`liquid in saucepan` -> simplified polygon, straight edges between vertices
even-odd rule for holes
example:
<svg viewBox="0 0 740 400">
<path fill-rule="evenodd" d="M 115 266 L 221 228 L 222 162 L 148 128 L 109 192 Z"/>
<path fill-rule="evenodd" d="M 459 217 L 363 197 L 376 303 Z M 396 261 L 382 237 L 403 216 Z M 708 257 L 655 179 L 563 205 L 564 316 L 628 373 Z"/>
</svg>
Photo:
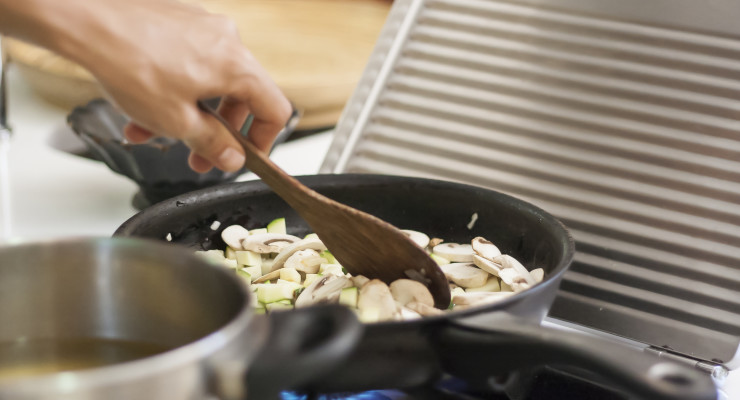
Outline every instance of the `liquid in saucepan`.
<svg viewBox="0 0 740 400">
<path fill-rule="evenodd" d="M 21 378 L 51 373 L 87 369 L 140 359 L 164 352 L 171 349 L 167 346 L 143 342 L 98 338 L 64 339 L 29 339 L 22 338 L 9 342 L 0 342 L 0 380 Z"/>
</svg>

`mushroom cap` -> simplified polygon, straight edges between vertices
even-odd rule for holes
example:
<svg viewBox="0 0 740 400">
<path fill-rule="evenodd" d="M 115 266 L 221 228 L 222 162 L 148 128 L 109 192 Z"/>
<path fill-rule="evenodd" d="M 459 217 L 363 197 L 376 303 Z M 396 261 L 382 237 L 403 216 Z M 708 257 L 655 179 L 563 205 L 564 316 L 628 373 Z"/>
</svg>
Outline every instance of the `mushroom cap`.
<svg viewBox="0 0 740 400">
<path fill-rule="evenodd" d="M 530 274 L 534 279 L 536 283 L 542 282 L 544 278 L 544 271 L 542 268 L 538 268 L 530 271 Z"/>
<path fill-rule="evenodd" d="M 433 253 L 448 260 L 455 262 L 472 262 L 474 253 L 471 244 L 447 243 L 441 243 L 433 248 Z"/>
<path fill-rule="evenodd" d="M 501 255 L 501 253 L 497 246 L 496 246 L 490 241 L 482 237 L 477 237 L 471 240 L 471 246 L 474 252 L 479 256 L 492 261 L 494 257 Z"/>
<path fill-rule="evenodd" d="M 414 311 L 423 316 L 433 316 L 440 315 L 444 313 L 444 311 L 433 307 L 423 303 L 413 302 L 409 302 L 405 307 L 413 311 Z"/>
<path fill-rule="evenodd" d="M 397 319 L 400 320 L 412 320 L 419 319 L 422 317 L 419 313 L 408 308 L 404 306 L 401 307 L 400 306 L 396 315 Z"/>
<path fill-rule="evenodd" d="M 404 229 L 400 231 L 405 234 L 415 243 L 422 248 L 426 248 L 430 242 L 430 238 L 425 234 L 421 232 L 410 230 Z"/>
<path fill-rule="evenodd" d="M 499 272 L 502 268 L 502 266 L 492 261 L 480 256 L 476 254 L 473 257 L 473 263 L 480 268 L 485 271 L 495 276 L 498 276 Z"/>
<path fill-rule="evenodd" d="M 371 280 L 370 279 L 362 275 L 359 275 L 351 277 L 355 287 L 361 288 L 367 283 Z"/>
<path fill-rule="evenodd" d="M 264 233 L 258 234 L 251 235 L 242 241 L 242 248 L 251 251 L 263 254 L 268 253 L 276 253 L 281 251 L 282 249 L 291 244 L 300 241 L 298 237 L 291 235 L 275 233 Z"/>
<path fill-rule="evenodd" d="M 504 269 L 511 268 L 515 270 L 519 276 L 521 276 L 529 286 L 536 284 L 536 282 L 527 269 L 517 260 L 513 257 L 509 255 L 501 255 L 494 258 L 494 263 L 500 264 Z M 512 283 L 507 282 L 508 285 Z"/>
<path fill-rule="evenodd" d="M 320 251 L 326 250 L 326 247 L 320 239 L 311 237 L 301 240 L 299 240 L 287 246 L 280 251 L 275 258 L 271 268 L 272 271 L 282 268 L 284 264 L 291 255 L 298 251 L 309 249 Z"/>
<path fill-rule="evenodd" d="M 514 292 L 475 292 L 471 293 L 459 294 L 453 297 L 453 302 L 455 305 L 455 309 L 458 306 L 473 306 L 491 303 L 504 299 L 514 294 Z"/>
<path fill-rule="evenodd" d="M 295 307 L 303 307 L 323 303 L 329 303 L 338 302 L 341 290 L 347 287 L 352 287 L 352 281 L 347 277 L 332 275 L 327 275 L 315 281 L 301 292 L 295 302 Z"/>
<path fill-rule="evenodd" d="M 476 267 L 472 264 L 468 263 L 452 263 L 440 266 L 447 279 L 464 288 L 475 287 L 479 287 L 484 285 L 488 279 L 489 273 Z"/>
<path fill-rule="evenodd" d="M 287 258 L 284 264 L 283 268 L 294 268 L 298 271 L 314 274 L 318 272 L 321 264 L 326 262 L 325 258 L 321 257 L 317 251 L 313 249 L 306 249 L 302 250 L 299 250 L 295 252 Z"/>
<path fill-rule="evenodd" d="M 404 306 L 413 301 L 434 307 L 434 302 L 433 297 L 426 286 L 416 281 L 408 279 L 398 279 L 390 284 L 390 291 L 395 301 Z"/>
<path fill-rule="evenodd" d="M 248 230 L 242 226 L 238 225 L 230 225 L 224 229 L 221 233 L 221 237 L 227 245 L 233 249 L 238 250 L 243 250 L 242 244 L 243 240 L 244 240 L 250 236 L 250 234 Z"/>
<path fill-rule="evenodd" d="M 392 319 L 396 311 L 396 304 L 389 288 L 385 283 L 377 279 L 372 279 L 360 289 L 358 304 L 358 309 L 362 312 L 369 310 L 377 310 L 379 321 Z"/>
</svg>

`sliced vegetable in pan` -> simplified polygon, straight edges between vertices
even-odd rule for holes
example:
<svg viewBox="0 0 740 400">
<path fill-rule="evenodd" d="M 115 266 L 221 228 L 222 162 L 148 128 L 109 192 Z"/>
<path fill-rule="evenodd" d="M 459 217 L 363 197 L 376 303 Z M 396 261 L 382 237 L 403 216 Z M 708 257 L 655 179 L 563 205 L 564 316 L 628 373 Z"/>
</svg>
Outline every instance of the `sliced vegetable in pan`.
<svg viewBox="0 0 740 400">
<path fill-rule="evenodd" d="M 433 298 L 425 285 L 412 279 L 399 279 L 387 285 L 382 281 L 361 276 L 351 276 L 337 261 L 315 233 L 302 238 L 287 234 L 285 218 L 279 218 L 267 224 L 266 228 L 249 230 L 239 225 L 227 226 L 221 233 L 227 249 L 197 252 L 210 261 L 234 270 L 252 289 L 256 296 L 255 308 L 259 313 L 279 311 L 325 303 L 338 303 L 354 309 L 361 321 L 369 323 L 393 320 L 406 320 L 441 314 L 445 311 L 433 307 Z M 517 292 L 530 288 L 544 279 L 544 269 L 538 268 L 530 271 L 512 256 L 502 253 L 494 243 L 482 237 L 474 237 L 470 243 L 450 243 L 413 230 L 403 230 L 413 241 L 426 250 L 439 265 L 450 283 L 452 302 L 448 310 L 461 310 L 500 301 Z"/>
</svg>

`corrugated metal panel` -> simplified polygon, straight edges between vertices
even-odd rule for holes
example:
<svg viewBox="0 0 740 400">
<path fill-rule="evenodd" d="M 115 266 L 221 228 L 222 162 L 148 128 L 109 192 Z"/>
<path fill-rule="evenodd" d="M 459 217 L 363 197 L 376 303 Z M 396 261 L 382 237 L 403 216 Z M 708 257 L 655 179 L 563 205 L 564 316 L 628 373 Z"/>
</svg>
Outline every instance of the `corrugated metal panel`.
<svg viewBox="0 0 740 400">
<path fill-rule="evenodd" d="M 430 0 L 426 1 L 397 1 L 363 77 L 337 128 L 335 140 L 322 168 L 326 172 L 370 172 L 443 178 L 497 189 L 531 201 L 562 219 L 576 237 L 578 253 L 550 315 L 708 360 L 727 362 L 737 352 L 740 329 L 740 32 L 709 33 L 670 24 L 671 11 L 655 17 L 656 23 L 625 20 L 625 15 L 594 14 L 593 2 L 581 11 L 576 0 L 515 2 L 472 0 Z M 623 8 L 648 6 L 635 0 L 620 2 Z M 683 0 L 672 3 L 673 7 L 697 7 Z M 674 12 L 676 21 L 685 22 L 684 12 Z M 733 2 L 713 2 L 727 8 Z"/>
</svg>

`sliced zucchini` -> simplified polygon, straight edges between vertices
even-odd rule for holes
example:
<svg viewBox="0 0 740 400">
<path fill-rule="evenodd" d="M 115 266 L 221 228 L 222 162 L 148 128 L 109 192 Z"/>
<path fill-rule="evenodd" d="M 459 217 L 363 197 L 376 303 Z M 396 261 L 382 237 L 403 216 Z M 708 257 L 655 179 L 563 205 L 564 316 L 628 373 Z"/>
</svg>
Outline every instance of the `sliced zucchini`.
<svg viewBox="0 0 740 400">
<path fill-rule="evenodd" d="M 237 269 L 236 272 L 238 276 L 242 278 L 249 284 L 251 284 L 252 280 L 252 275 L 243 269 Z"/>
<path fill-rule="evenodd" d="M 294 282 L 300 285 L 301 281 L 301 276 L 299 272 L 294 268 L 284 268 L 280 269 L 280 279 L 287 281 Z"/>
<path fill-rule="evenodd" d="M 235 250 L 229 246 L 227 246 L 225 253 L 225 257 L 228 259 L 237 259 Z"/>
<path fill-rule="evenodd" d="M 303 287 L 307 287 L 309 286 L 315 281 L 321 277 L 319 274 L 306 274 L 306 277 L 303 283 Z"/>
<path fill-rule="evenodd" d="M 315 233 L 309 233 L 304 237 L 304 241 L 306 239 L 319 239 L 318 235 Z"/>
<path fill-rule="evenodd" d="M 262 284 L 258 286 L 257 293 L 257 297 L 260 302 L 267 304 L 283 300 L 292 300 L 293 298 L 294 289 L 293 285 L 283 284 Z"/>
<path fill-rule="evenodd" d="M 287 234 L 287 232 L 285 218 L 279 218 L 270 222 L 266 227 L 267 233 Z"/>
<path fill-rule="evenodd" d="M 281 279 L 278 279 L 276 283 L 282 285 L 286 285 L 292 288 L 293 291 L 300 289 L 304 288 L 303 287 L 300 283 L 296 283 L 294 282 Z"/>
<path fill-rule="evenodd" d="M 268 233 L 266 228 L 259 228 L 255 229 L 249 230 L 250 236 L 253 235 L 264 234 Z"/>
<path fill-rule="evenodd" d="M 460 287 L 457 287 L 451 291 L 451 298 L 453 298 L 457 295 L 465 294 L 465 290 L 464 289 Z"/>
<path fill-rule="evenodd" d="M 231 269 L 235 269 L 234 270 L 238 269 L 238 264 L 236 260 L 229 259 L 226 259 L 222 260 L 223 265 Z"/>
<path fill-rule="evenodd" d="M 243 271 L 251 276 L 252 282 L 260 277 L 261 277 L 261 267 L 257 266 L 252 266 L 254 267 L 244 267 L 239 270 Z"/>
<path fill-rule="evenodd" d="M 450 260 L 432 253 L 430 256 L 438 265 L 441 265 L 450 264 Z"/>
<path fill-rule="evenodd" d="M 256 266 L 261 267 L 262 263 L 262 258 L 261 254 L 246 250 L 248 251 L 235 251 L 235 258 L 240 265 L 253 267 Z"/>
<path fill-rule="evenodd" d="M 270 303 L 265 305 L 266 310 L 271 313 L 271 312 L 280 311 L 291 310 L 295 307 L 291 304 L 287 304 L 280 302 L 273 302 L 275 303 Z"/>
<path fill-rule="evenodd" d="M 358 288 L 356 287 L 342 288 L 339 299 L 339 303 L 348 307 L 355 308 L 357 307 L 358 297 Z"/>
<path fill-rule="evenodd" d="M 204 258 L 209 261 L 220 264 L 226 258 L 223 250 L 208 250 L 206 251 L 196 251 L 195 254 Z"/>
<path fill-rule="evenodd" d="M 327 264 L 339 264 L 336 259 L 333 255 L 329 250 L 325 250 L 320 253 L 320 256 L 326 259 L 327 260 Z"/>
</svg>

